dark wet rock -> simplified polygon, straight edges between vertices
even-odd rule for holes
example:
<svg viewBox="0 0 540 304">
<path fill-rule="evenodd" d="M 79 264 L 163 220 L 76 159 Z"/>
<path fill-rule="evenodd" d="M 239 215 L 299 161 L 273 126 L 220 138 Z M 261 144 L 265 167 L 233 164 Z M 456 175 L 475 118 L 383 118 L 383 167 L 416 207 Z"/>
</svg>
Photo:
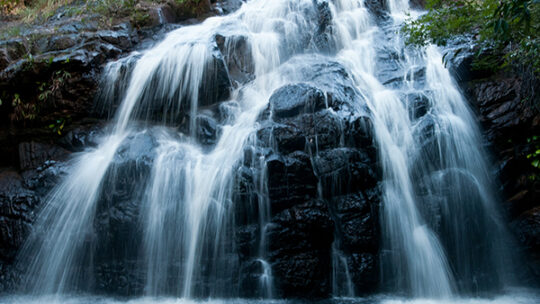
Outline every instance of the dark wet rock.
<svg viewBox="0 0 540 304">
<path fill-rule="evenodd" d="M 387 13 L 387 1 L 385 0 L 367 0 L 365 3 L 366 7 L 377 17 L 384 17 Z M 418 0 L 421 1 L 423 0 Z"/>
<path fill-rule="evenodd" d="M 22 245 L 28 234 L 35 216 L 33 211 L 41 201 L 40 197 L 33 191 L 27 189 L 24 185 L 22 177 L 16 171 L 0 171 L 0 242 L 2 245 L 0 249 L 0 260 L 11 262 L 13 261 L 18 250 Z"/>
<path fill-rule="evenodd" d="M 331 197 L 364 189 L 374 187 L 380 179 L 381 175 L 377 166 L 377 159 L 375 155 L 371 155 L 360 150 L 345 148 L 340 148 L 323 151 L 317 154 L 313 159 L 314 169 L 321 184 L 322 192 L 325 197 Z"/>
<path fill-rule="evenodd" d="M 71 152 L 80 152 L 89 147 L 95 147 L 99 144 L 100 140 L 104 134 L 104 130 L 105 126 L 101 124 L 91 125 L 80 126 L 70 131 L 58 141 L 58 145 L 67 150 Z"/>
<path fill-rule="evenodd" d="M 524 256 L 523 266 L 525 266 L 525 272 L 522 280 L 528 284 L 536 286 L 540 283 L 540 272 L 540 207 L 537 206 L 525 212 L 515 219 L 512 224 L 512 229 L 516 235 L 521 246 L 523 246 L 523 258 Z"/>
<path fill-rule="evenodd" d="M 116 46 L 123 50 L 129 50 L 132 46 L 132 39 L 129 30 L 119 31 L 105 30 L 96 33 L 96 36 L 100 39 L 108 43 Z"/>
<path fill-rule="evenodd" d="M 412 93 L 414 94 L 409 94 L 405 96 L 405 98 L 408 104 L 409 116 L 411 120 L 415 120 L 427 114 L 431 107 L 429 99 L 425 94 L 416 94 Z"/>
<path fill-rule="evenodd" d="M 333 31 L 332 13 L 330 9 L 328 1 L 323 0 L 321 1 L 317 1 L 318 27 L 312 39 L 314 44 L 319 51 L 326 52 L 330 52 L 336 49 L 335 41 L 333 38 Z"/>
<path fill-rule="evenodd" d="M 258 224 L 252 224 L 240 226 L 236 231 L 235 239 L 238 246 L 238 253 L 242 261 L 248 260 L 251 257 L 256 257 L 259 253 L 259 242 L 260 230 Z"/>
<path fill-rule="evenodd" d="M 347 258 L 348 268 L 352 269 L 351 274 L 351 280 L 354 286 L 355 292 L 358 295 L 372 294 L 372 290 L 376 289 L 380 281 L 380 274 L 379 258 L 377 254 L 369 253 L 354 253 L 349 257 Z"/>
<path fill-rule="evenodd" d="M 19 166 L 21 170 L 35 169 L 43 164 L 46 160 L 64 160 L 68 157 L 69 152 L 55 145 L 45 144 L 33 142 L 27 142 L 19 144 Z"/>
<path fill-rule="evenodd" d="M 27 171 L 24 178 L 16 171 L 9 169 L 0 169 L 0 245 L 0 286 L 0 293 L 13 291 L 16 287 L 20 278 L 20 272 L 14 265 L 17 254 L 29 235 L 39 207 L 43 200 L 44 194 L 50 189 L 50 185 L 37 183 L 29 186 L 27 183 L 27 177 L 32 176 L 36 177 L 42 173 L 32 173 L 32 171 Z"/>
<path fill-rule="evenodd" d="M 420 152 L 415 160 L 415 166 L 425 167 L 432 166 L 431 170 L 437 170 L 441 167 L 439 161 L 441 158 L 441 153 L 446 147 L 442 146 L 446 143 L 439 141 L 440 136 L 439 132 L 444 132 L 441 127 L 435 116 L 428 114 L 419 119 L 413 130 L 415 138 L 418 138 L 418 149 Z M 413 172 L 421 172 L 424 170 L 418 170 L 412 169 Z"/>
<path fill-rule="evenodd" d="M 330 217 L 326 203 L 315 200 L 284 211 L 274 217 L 268 232 L 269 244 L 269 255 L 275 282 L 280 297 L 326 297 L 330 295 L 331 290 L 330 273 L 331 261 L 330 250 L 333 239 L 333 223 Z"/>
<path fill-rule="evenodd" d="M 145 274 L 138 271 L 138 261 L 125 261 L 120 263 L 116 261 L 107 261 L 97 265 L 95 271 L 95 288 L 105 293 L 126 296 L 133 296 L 142 295 L 145 284 L 144 282 Z"/>
<path fill-rule="evenodd" d="M 212 9 L 212 5 L 210 0 L 190 1 L 181 1 L 181 2 L 170 0 L 168 2 L 174 10 L 176 17 L 176 21 L 181 21 L 198 18 L 202 17 L 211 13 Z"/>
<path fill-rule="evenodd" d="M 77 41 L 77 39 L 76 34 L 71 34 L 69 35 L 65 35 L 53 37 L 53 38 L 49 40 L 48 44 L 47 49 L 51 51 L 55 51 L 64 50 L 72 47 L 76 45 Z"/>
<path fill-rule="evenodd" d="M 266 295 L 266 291 L 261 288 L 261 278 L 265 275 L 263 261 L 259 259 L 256 259 L 245 262 L 240 270 L 240 278 L 239 287 L 242 297 L 255 298 L 264 298 Z"/>
<path fill-rule="evenodd" d="M 215 39 L 219 49 L 222 54 L 228 70 L 230 78 L 234 86 L 237 87 L 242 84 L 244 84 L 254 79 L 254 68 L 255 68 L 252 56 L 251 48 L 248 39 L 244 36 L 225 36 L 218 34 Z"/>
<path fill-rule="evenodd" d="M 521 82 L 517 79 L 503 79 L 505 80 L 490 81 L 474 84 L 471 89 L 471 93 L 476 102 L 481 114 L 481 121 L 487 128 L 488 139 L 493 142 L 497 137 L 508 136 L 513 133 L 518 133 L 524 128 L 529 127 L 523 122 L 530 122 L 534 117 L 535 113 L 535 109 L 527 106 L 523 101 L 521 93 Z"/>
<path fill-rule="evenodd" d="M 21 176 L 23 177 L 25 187 L 31 190 L 36 192 L 39 197 L 44 197 L 52 188 L 56 186 L 67 173 L 70 167 L 70 162 L 59 162 L 52 160 L 47 160 L 35 169 L 22 172 Z"/>
<path fill-rule="evenodd" d="M 218 124 L 212 117 L 205 115 L 199 115 L 196 122 L 197 128 L 197 138 L 201 144 L 206 145 L 215 145 L 219 136 L 220 132 L 220 128 Z"/>
<path fill-rule="evenodd" d="M 323 92 L 318 89 L 307 84 L 299 84 L 287 85 L 275 91 L 270 98 L 269 105 L 275 118 L 284 118 L 296 116 L 302 113 L 313 113 L 325 108 L 325 96 Z"/>
<path fill-rule="evenodd" d="M 24 40 L 21 38 L 16 38 L 12 39 L 9 39 L 4 41 L 0 41 L 0 44 L 6 53 L 7 57 L 8 60 L 13 61 L 14 61 L 24 56 L 28 51 L 27 45 L 26 45 Z"/>
<path fill-rule="evenodd" d="M 310 57 L 297 60 L 294 73 L 299 73 L 309 82 L 288 85 L 276 90 L 270 100 L 269 109 L 260 116 L 261 124 L 257 134 L 260 143 L 270 151 L 266 156 L 269 198 L 273 217 L 267 231 L 269 248 L 268 259 L 271 263 L 275 280 L 276 292 L 285 297 L 326 297 L 331 289 L 331 273 L 327 273 L 332 263 L 331 253 L 333 246 L 344 253 L 347 263 L 358 268 L 349 270 L 358 293 L 370 293 L 378 281 L 378 253 L 379 249 L 378 210 L 381 198 L 379 187 L 381 176 L 372 123 L 366 106 L 345 69 L 340 64 L 317 57 L 317 61 Z M 257 222 L 251 222 L 242 229 L 243 253 L 253 257 L 260 233 Z M 253 172 L 242 169 L 241 180 L 247 185 L 254 182 Z M 257 205 L 257 200 L 249 197 L 251 205 Z M 248 277 L 254 279 L 258 272 L 253 272 Z M 318 240 L 310 239 L 317 234 Z"/>
<path fill-rule="evenodd" d="M 331 201 L 335 211 L 338 234 L 340 237 L 340 249 L 346 252 L 354 252 L 361 253 L 363 252 L 374 253 L 378 252 L 380 238 L 379 223 L 380 191 L 378 187 L 374 187 L 363 191 L 334 198 Z"/>
<path fill-rule="evenodd" d="M 345 120 L 343 132 L 344 132 L 344 145 L 348 147 L 353 147 L 365 150 L 373 156 L 376 152 L 376 143 L 375 141 L 373 125 L 370 117 L 366 115 L 361 115 L 359 116 L 353 116 L 349 117 Z"/>
<path fill-rule="evenodd" d="M 215 145 L 221 133 L 221 125 L 215 120 L 211 111 L 202 111 L 200 114 L 196 115 L 195 120 L 194 126 L 195 130 L 190 130 L 191 124 L 191 118 L 187 115 L 183 122 L 179 127 L 179 130 L 183 133 L 187 135 L 194 134 L 198 142 L 204 146 L 210 147 Z"/>
<path fill-rule="evenodd" d="M 412 71 L 408 71 L 407 75 L 394 74 L 390 74 L 387 79 L 382 79 L 381 81 L 383 85 L 393 88 L 399 88 L 405 85 L 406 82 L 412 82 L 415 88 L 422 88 L 425 82 L 426 72 L 425 68 L 419 68 Z"/>
<path fill-rule="evenodd" d="M 215 7 L 218 11 L 219 12 L 223 14 L 229 14 L 239 9 L 245 1 L 246 0 L 216 0 L 218 1 L 213 1 L 211 2 L 215 2 Z"/>
<path fill-rule="evenodd" d="M 140 221 L 141 202 L 144 197 L 146 181 L 150 175 L 157 142 L 149 132 L 134 134 L 127 138 L 117 151 L 110 166 L 105 175 L 99 201 L 97 202 L 95 224 L 96 232 L 96 250 L 95 263 L 97 268 L 99 279 L 98 285 L 103 285 L 105 290 L 111 290 L 116 293 L 127 295 L 133 290 L 132 284 L 136 284 L 138 280 L 128 281 L 123 284 L 119 282 L 106 286 L 109 279 L 120 279 L 119 276 L 133 276 L 130 264 L 139 261 L 142 236 Z"/>
<path fill-rule="evenodd" d="M 274 142 L 278 151 L 282 153 L 290 153 L 296 151 L 303 151 L 310 146 L 313 150 L 337 147 L 341 139 L 343 127 L 343 121 L 333 112 L 329 110 L 325 110 L 312 114 L 304 114 L 287 119 L 283 119 L 278 123 L 266 124 L 258 133 L 258 138 L 265 142 Z"/>
<path fill-rule="evenodd" d="M 298 151 L 282 157 L 274 154 L 267 158 L 268 178 L 268 187 L 272 213 L 277 213 L 298 204 L 301 204 L 317 196 L 317 179 L 313 171 L 310 158 L 307 154 Z"/>
<path fill-rule="evenodd" d="M 199 106 L 206 106 L 215 104 L 219 102 L 227 100 L 230 96 L 232 89 L 232 83 L 222 54 L 217 48 L 212 55 L 212 60 L 208 62 L 204 72 L 202 85 L 199 91 Z"/>
<path fill-rule="evenodd" d="M 344 66 L 337 62 L 331 61 L 325 58 L 315 56 L 307 61 L 298 71 L 305 77 L 306 81 L 310 82 L 316 87 L 326 93 L 328 106 L 336 111 L 340 110 L 353 112 L 357 113 L 368 112 L 367 106 L 363 101 L 356 88 L 351 77 Z"/>
</svg>

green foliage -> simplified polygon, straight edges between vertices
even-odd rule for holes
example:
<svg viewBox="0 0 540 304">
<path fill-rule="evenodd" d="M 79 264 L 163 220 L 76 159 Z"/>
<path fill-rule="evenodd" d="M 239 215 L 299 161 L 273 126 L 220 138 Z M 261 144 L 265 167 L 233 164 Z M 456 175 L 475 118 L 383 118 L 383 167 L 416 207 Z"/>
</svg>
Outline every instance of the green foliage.
<svg viewBox="0 0 540 304">
<path fill-rule="evenodd" d="M 531 151 L 531 153 L 527 154 L 527 159 L 531 161 L 531 165 L 536 168 L 540 170 L 540 137 L 536 136 L 534 136 L 527 139 L 527 142 L 530 147 Z"/>
<path fill-rule="evenodd" d="M 56 120 L 52 123 L 48 125 L 48 128 L 54 133 L 58 135 L 62 135 L 62 133 L 66 125 L 71 118 L 69 115 L 68 117 L 60 118 Z"/>
<path fill-rule="evenodd" d="M 55 98 L 61 97 L 61 92 L 67 81 L 67 80 L 71 78 L 71 74 L 62 68 L 53 72 L 52 73 L 48 81 L 40 82 L 36 82 L 35 91 L 25 92 L 25 97 L 18 93 L 12 93 L 12 94 L 4 92 L 1 97 L 11 101 L 11 105 L 12 109 L 10 119 L 14 122 L 23 122 L 35 120 L 40 113 L 40 108 L 44 102 L 54 102 Z M 50 65 L 54 59 L 49 58 L 46 62 Z M 34 64 L 34 60 L 28 61 L 28 65 Z M 65 63 L 70 62 L 67 59 Z"/>
<path fill-rule="evenodd" d="M 476 37 L 480 45 L 480 50 L 490 49 L 490 54 L 482 53 L 473 64 L 473 68 L 480 69 L 500 69 L 516 63 L 523 65 L 530 66 L 535 73 L 540 74 L 540 0 L 427 0 L 426 7 L 428 12 L 414 21 L 411 17 L 405 24 L 402 30 L 407 36 L 407 42 L 411 44 L 423 45 L 430 43 L 444 45 L 451 39 L 457 35 L 467 34 Z"/>
<path fill-rule="evenodd" d="M 11 121 L 20 121 L 33 120 L 37 117 L 38 109 L 34 103 L 30 103 L 24 102 L 19 93 L 15 93 L 13 96 L 11 106 L 12 104 L 13 110 L 11 117 Z"/>
<path fill-rule="evenodd" d="M 39 94 L 38 96 L 38 100 L 43 102 L 47 101 L 52 97 L 58 92 L 59 92 L 62 87 L 67 79 L 71 78 L 71 74 L 63 69 L 58 71 L 54 72 L 51 78 L 50 82 L 37 82 Z"/>
</svg>

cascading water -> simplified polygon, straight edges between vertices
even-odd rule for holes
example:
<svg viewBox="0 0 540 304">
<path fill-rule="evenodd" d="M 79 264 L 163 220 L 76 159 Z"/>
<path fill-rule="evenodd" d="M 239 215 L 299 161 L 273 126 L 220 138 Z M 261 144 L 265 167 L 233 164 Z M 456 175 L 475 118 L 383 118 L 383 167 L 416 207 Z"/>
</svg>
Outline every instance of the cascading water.
<svg viewBox="0 0 540 304">
<path fill-rule="evenodd" d="M 449 297 L 457 290 L 469 292 L 503 284 L 510 262 L 504 243 L 507 238 L 502 224 L 497 215 L 496 201 L 491 195 L 488 167 L 481 151 L 479 132 L 470 112 L 443 64 L 442 57 L 432 45 L 424 50 L 405 48 L 399 37 L 389 40 L 379 36 L 397 29 L 401 21 L 405 19 L 406 2 L 388 1 L 392 19 L 381 28 L 360 29 L 340 27 L 345 47 L 337 55 L 351 71 L 362 93 L 366 94 L 379 143 L 384 175 L 384 197 L 382 219 L 385 242 L 382 263 L 386 280 L 392 280 L 395 288 L 415 296 L 430 297 Z M 394 65 L 404 71 L 401 83 L 384 86 L 379 80 L 377 53 L 390 52 L 396 56 Z M 428 114 L 421 116 L 414 112 L 423 107 Z M 473 225 L 466 225 L 465 221 L 473 221 Z M 491 236 L 488 232 L 494 232 L 498 237 Z M 424 77 L 420 82 L 414 80 Z"/>
<path fill-rule="evenodd" d="M 67 293 L 82 287 L 75 281 L 75 277 L 88 277 L 78 267 L 85 264 L 78 260 L 85 250 L 80 244 L 91 234 L 95 211 L 101 191 L 106 191 L 104 176 L 109 169 L 109 176 L 115 176 L 112 158 L 125 138 L 138 132 L 137 121 L 153 122 L 157 120 L 167 125 L 177 123 L 187 111 L 189 115 L 188 139 L 163 128 L 155 133 L 157 145 L 151 171 L 142 195 L 143 258 L 147 275 L 145 293 L 149 295 L 172 294 L 190 298 L 195 295 L 234 295 L 228 286 L 213 286 L 201 288 L 202 271 L 208 279 L 207 284 L 216 285 L 219 278 L 224 280 L 234 271 L 234 263 L 222 263 L 232 252 L 231 232 L 231 209 L 233 170 L 242 157 L 250 136 L 255 130 L 257 116 L 266 107 L 269 95 L 285 81 L 275 70 L 285 58 L 297 52 L 296 42 L 313 26 L 303 15 L 314 9 L 310 0 L 292 2 L 286 1 L 253 1 L 231 16 L 211 18 L 200 25 L 182 28 L 169 34 L 166 39 L 154 48 L 125 60 L 128 64 L 136 61 L 132 71 L 115 63 L 110 64 L 106 76 L 105 100 L 111 102 L 120 95 L 122 101 L 118 109 L 112 134 L 97 149 L 82 156 L 73 170 L 48 201 L 33 234 L 21 254 L 23 262 L 28 257 L 33 262 L 28 268 L 25 290 L 39 294 Z M 221 63 L 216 56 L 216 38 L 218 34 L 231 38 L 224 44 L 232 44 L 237 37 L 248 40 L 254 67 L 254 80 L 235 90 L 229 103 L 232 108 L 221 131 L 221 136 L 210 152 L 203 151 L 196 139 L 197 114 L 200 107 L 225 98 L 212 92 L 222 91 L 220 80 L 216 75 Z M 271 296 L 272 280 L 268 263 L 261 259 L 264 270 L 262 285 L 267 289 L 266 296 Z M 260 224 L 268 221 L 269 212 L 261 206 Z M 261 237 L 261 255 L 264 255 L 265 240 Z M 122 82 L 129 78 L 129 85 L 123 89 Z"/>
<path fill-rule="evenodd" d="M 406 1 L 388 0 L 389 18 L 376 19 L 362 0 L 254 0 L 246 2 L 235 14 L 210 18 L 200 25 L 186 26 L 172 32 L 154 48 L 110 64 L 107 68 L 101 103 L 118 109 L 110 132 L 98 147 L 75 158 L 69 174 L 49 196 L 39 215 L 33 232 L 20 254 L 19 263 L 26 271 L 23 292 L 37 294 L 65 294 L 81 291 L 92 292 L 93 262 L 99 258 L 96 214 L 102 204 L 114 205 L 114 199 L 108 192 L 123 172 L 122 157 L 146 153 L 144 158 L 129 164 L 139 169 L 134 189 L 123 189 L 128 202 L 135 202 L 140 243 L 124 252 L 114 252 L 119 258 L 134 257 L 134 267 L 144 273 L 144 294 L 149 296 L 214 297 L 233 297 L 239 295 L 232 280 L 237 275 L 239 264 L 234 241 L 235 213 L 235 171 L 240 163 L 248 163 L 254 174 L 255 221 L 259 225 L 256 259 L 261 269 L 258 296 L 272 298 L 276 284 L 268 254 L 267 230 L 272 216 L 268 194 L 265 155 L 257 152 L 273 143 L 258 144 L 255 134 L 273 91 L 287 84 L 309 82 L 300 69 L 318 59 L 332 60 L 343 65 L 351 76 L 357 94 L 366 102 L 367 110 L 360 106 L 350 110 L 368 112 L 373 124 L 383 174 L 381 220 L 383 243 L 381 254 L 383 286 L 393 293 L 422 297 L 447 298 L 459 292 L 468 293 L 498 288 L 508 281 L 504 275 L 509 267 L 505 232 L 498 214 L 478 129 L 471 113 L 444 66 L 439 52 L 433 45 L 423 49 L 407 48 L 396 33 L 409 7 Z M 354 296 L 346 252 L 333 248 L 333 287 L 337 296 Z M 318 6 L 328 4 L 331 31 L 326 41 L 313 41 L 312 33 L 320 31 Z M 213 143 L 203 142 L 199 132 L 209 121 L 206 112 L 220 112 L 220 124 Z M 145 142 L 151 148 L 133 149 L 137 141 Z M 326 82 L 321 89 L 326 92 L 336 84 Z M 318 151 L 310 151 L 316 168 Z M 235 58 L 240 47 L 247 56 Z M 332 193 L 320 190 L 322 199 Z M 389 72 L 400 76 L 388 79 Z"/>
</svg>

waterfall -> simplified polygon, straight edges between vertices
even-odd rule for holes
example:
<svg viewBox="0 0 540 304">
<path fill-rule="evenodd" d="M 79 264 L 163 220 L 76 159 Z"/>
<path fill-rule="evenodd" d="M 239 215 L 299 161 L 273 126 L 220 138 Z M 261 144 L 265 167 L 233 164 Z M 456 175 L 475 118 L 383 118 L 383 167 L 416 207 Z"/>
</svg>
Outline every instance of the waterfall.
<svg viewBox="0 0 540 304">
<path fill-rule="evenodd" d="M 479 129 L 471 111 L 445 67 L 439 50 L 434 46 L 416 48 L 405 45 L 397 32 L 410 6 L 403 0 L 386 0 L 390 17 L 378 19 L 362 0 L 251 0 L 231 15 L 210 18 L 198 25 L 185 26 L 171 32 L 157 46 L 111 63 L 105 69 L 99 104 L 106 109 L 117 109 L 110 130 L 97 147 L 77 155 L 72 161 L 70 172 L 50 194 L 17 261 L 26 272 L 22 292 L 41 295 L 93 292 L 94 262 L 100 258 L 98 232 L 102 228 L 97 213 L 106 206 L 114 205 L 113 189 L 126 171 L 133 170 L 133 188 L 122 189 L 127 202 L 134 204 L 138 235 L 119 241 L 134 244 L 132 248 L 110 250 L 119 259 L 130 257 L 134 269 L 143 273 L 144 296 L 176 296 L 185 298 L 238 296 L 236 285 L 232 282 L 238 274 L 239 261 L 235 242 L 235 178 L 239 164 L 248 163 L 254 177 L 255 220 L 258 224 L 256 261 L 262 270 L 257 283 L 260 297 L 273 298 L 277 284 L 269 257 L 267 231 L 273 216 L 266 183 L 268 178 L 264 149 L 272 149 L 272 143 L 257 143 L 256 132 L 274 91 L 287 84 L 309 82 L 300 68 L 320 58 L 340 63 L 351 76 L 355 91 L 366 103 L 367 111 L 360 105 L 350 110 L 369 113 L 374 129 L 382 172 L 381 226 L 383 243 L 381 252 L 382 284 L 387 291 L 416 297 L 447 298 L 459 294 L 499 288 L 509 281 L 504 275 L 512 270 L 508 258 L 505 229 L 499 214 Z M 355 296 L 355 289 L 350 273 L 347 252 L 332 247 L 333 283 L 336 296 Z M 328 38 L 322 46 L 312 35 L 321 30 L 319 8 L 324 4 L 329 6 Z M 215 140 L 210 142 L 199 133 L 216 120 Z M 335 83 L 325 83 L 322 92 L 330 89 Z"/>
<path fill-rule="evenodd" d="M 413 296 L 428 297 L 449 297 L 459 290 L 470 292 L 483 287 L 504 284 L 510 261 L 505 249 L 506 234 L 497 212 L 497 201 L 491 196 L 489 168 L 480 145 L 480 133 L 467 105 L 443 64 L 442 57 L 434 45 L 423 49 L 407 48 L 398 36 L 386 41 L 380 37 L 397 30 L 404 19 L 408 4 L 402 1 L 387 1 L 392 17 L 383 27 L 370 26 L 364 30 L 350 26 L 351 22 L 339 26 L 339 35 L 344 46 L 337 56 L 350 69 L 361 92 L 366 95 L 375 126 L 384 175 L 384 194 L 381 220 L 383 227 L 383 280 L 391 281 L 391 287 Z M 392 52 L 397 58 L 394 63 L 403 73 L 398 84 L 391 86 L 382 84 L 377 73 L 380 51 Z M 355 7 L 362 16 L 362 2 L 336 1 L 343 7 Z M 415 108 L 425 106 L 427 113 L 422 116 L 418 115 Z M 466 226 L 459 221 L 471 221 L 475 224 Z"/>
<path fill-rule="evenodd" d="M 87 272 L 79 267 L 91 261 L 81 261 L 81 257 L 92 250 L 82 245 L 93 246 L 91 239 L 96 206 L 107 187 L 105 175 L 116 176 L 113 157 L 126 138 L 140 131 L 141 126 L 159 123 L 167 127 L 187 117 L 189 121 L 188 133 L 181 137 L 168 127 L 153 132 L 157 146 L 151 168 L 140 198 L 142 207 L 140 218 L 144 236 L 142 254 L 147 275 L 145 293 L 149 295 L 172 294 L 189 298 L 201 294 L 225 294 L 231 289 L 226 285 L 220 290 L 216 287 L 200 288 L 202 272 L 213 272 L 210 280 L 225 279 L 232 274 L 234 265 L 223 266 L 223 259 L 232 253 L 231 237 L 233 174 L 236 164 L 242 160 L 245 145 L 250 145 L 250 135 L 255 131 L 257 115 L 266 107 L 270 94 L 285 81 L 275 70 L 284 60 L 300 50 L 294 46 L 313 26 L 304 14 L 314 10 L 312 0 L 281 1 L 252 1 L 230 16 L 210 18 L 200 25 L 184 27 L 172 32 L 158 45 L 140 54 L 136 53 L 124 60 L 110 64 L 106 71 L 103 99 L 112 104 L 121 97 L 112 132 L 95 151 L 87 152 L 75 160 L 74 168 L 48 199 L 32 235 L 21 252 L 21 268 L 29 260 L 24 290 L 38 294 L 68 293 L 81 288 L 78 279 L 88 278 Z M 200 107 L 228 98 L 213 92 L 227 90 L 219 86 L 218 69 L 225 69 L 216 41 L 216 35 L 223 35 L 226 40 L 225 45 L 233 44 L 238 37 L 248 40 L 255 80 L 239 86 L 232 92 L 227 103 L 232 110 L 223 126 L 217 143 L 207 152 L 196 139 L 197 117 Z M 264 268 L 264 283 L 267 296 L 271 296 L 271 270 L 261 255 L 261 261 Z M 265 208 L 261 208 L 261 224 L 265 226 L 269 215 Z M 264 255 L 265 241 L 261 240 L 261 254 Z M 128 86 L 119 83 L 128 80 Z"/>
</svg>

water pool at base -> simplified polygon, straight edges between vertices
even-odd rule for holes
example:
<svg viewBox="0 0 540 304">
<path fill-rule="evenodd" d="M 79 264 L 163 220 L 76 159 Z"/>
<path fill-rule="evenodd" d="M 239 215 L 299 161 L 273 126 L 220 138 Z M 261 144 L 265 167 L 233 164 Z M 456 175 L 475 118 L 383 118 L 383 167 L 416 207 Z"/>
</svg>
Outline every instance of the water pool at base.
<svg viewBox="0 0 540 304">
<path fill-rule="evenodd" d="M 366 297 L 352 298 L 337 298 L 322 300 L 267 300 L 245 299 L 216 299 L 198 300 L 178 298 L 159 297 L 155 298 L 150 297 L 134 298 L 116 298 L 93 296 L 61 296 L 57 297 L 53 296 L 46 297 L 42 296 L 37 297 L 27 296 L 12 296 L 0 297 L 0 304 L 313 304 L 424 304 L 535 304 L 540 303 L 540 290 L 532 290 L 520 289 L 518 290 L 511 290 L 506 293 L 490 297 L 457 297 L 449 299 L 438 299 L 406 298 L 393 296 L 384 294 Z"/>
</svg>

